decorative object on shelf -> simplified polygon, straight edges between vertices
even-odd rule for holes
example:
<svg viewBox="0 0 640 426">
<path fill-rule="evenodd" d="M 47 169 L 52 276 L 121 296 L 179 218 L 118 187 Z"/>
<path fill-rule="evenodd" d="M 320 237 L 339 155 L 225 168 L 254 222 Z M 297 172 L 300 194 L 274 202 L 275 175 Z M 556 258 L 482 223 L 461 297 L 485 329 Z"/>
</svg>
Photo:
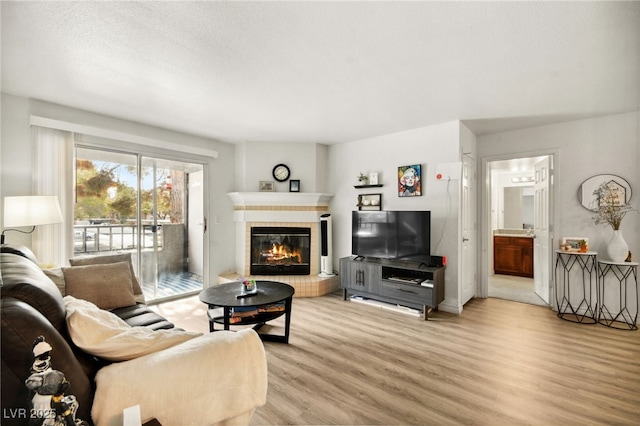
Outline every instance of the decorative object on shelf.
<svg viewBox="0 0 640 426">
<path fill-rule="evenodd" d="M 364 173 L 360 172 L 358 179 L 359 185 L 367 185 L 368 183 L 368 175 L 367 177 Z"/>
<path fill-rule="evenodd" d="M 370 174 L 369 172 L 368 184 L 371 185 L 378 185 L 378 173 L 376 172 L 371 172 Z"/>
<path fill-rule="evenodd" d="M 619 176 L 608 174 L 594 176 L 584 181 L 578 189 L 578 198 L 582 206 L 587 209 L 594 212 L 598 211 L 598 201 L 596 193 L 597 190 L 601 185 L 606 184 L 609 186 L 615 187 L 619 197 L 624 199 L 624 203 L 629 203 L 632 193 L 630 184 L 623 178 Z"/>
<path fill-rule="evenodd" d="M 614 179 L 602 182 L 593 192 L 593 202 L 596 214 L 593 218 L 596 225 L 601 224 L 607 224 L 611 226 L 614 232 L 612 237 L 607 245 L 607 253 L 610 259 L 615 262 L 624 262 L 629 254 L 628 246 L 623 237 L 620 231 L 620 227 L 622 220 L 628 212 L 632 211 L 639 212 L 628 201 L 626 188 Z"/>
<path fill-rule="evenodd" d="M 260 181 L 259 186 L 259 191 L 262 192 L 273 192 L 274 190 L 274 182 L 272 181 Z"/>
<path fill-rule="evenodd" d="M 256 281 L 253 279 L 240 278 L 241 286 L 241 290 L 240 295 L 252 295 L 258 293 Z"/>
<path fill-rule="evenodd" d="M 290 186 L 289 191 L 292 192 L 300 192 L 300 180 L 290 180 Z"/>
<path fill-rule="evenodd" d="M 381 200 L 382 194 L 378 193 L 376 194 L 362 194 L 358 196 L 358 205 L 357 203 L 358 210 L 370 210 L 377 211 L 381 210 Z"/>
<path fill-rule="evenodd" d="M 279 182 L 284 182 L 289 179 L 290 175 L 290 170 L 288 166 L 284 164 L 277 164 L 273 169 L 272 173 L 275 180 Z"/>
<path fill-rule="evenodd" d="M 614 230 L 611 238 L 607 244 L 606 250 L 609 257 L 612 261 L 617 262 L 624 262 L 630 254 L 628 246 L 622 235 L 620 230 Z"/>
<path fill-rule="evenodd" d="M 410 165 L 408 166 L 404 166 L 398 167 L 398 196 L 402 197 L 421 196 L 421 165 Z"/>
<path fill-rule="evenodd" d="M 560 250 L 564 251 L 575 252 L 580 252 L 582 246 L 584 241 L 584 246 L 588 247 L 588 239 L 584 237 L 565 237 L 561 239 Z M 583 253 L 587 251 L 586 249 Z"/>
<path fill-rule="evenodd" d="M 578 252 L 582 253 L 586 253 L 588 249 L 588 245 L 586 240 L 584 239 L 583 239 L 579 241 L 580 247 L 578 251 Z"/>
</svg>

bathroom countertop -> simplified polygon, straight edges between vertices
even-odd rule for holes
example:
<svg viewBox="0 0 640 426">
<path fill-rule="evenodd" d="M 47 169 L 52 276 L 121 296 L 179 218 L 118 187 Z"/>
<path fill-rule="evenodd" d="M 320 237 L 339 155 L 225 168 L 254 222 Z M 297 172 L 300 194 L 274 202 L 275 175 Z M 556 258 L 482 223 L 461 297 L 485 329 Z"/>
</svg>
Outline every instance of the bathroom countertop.
<svg viewBox="0 0 640 426">
<path fill-rule="evenodd" d="M 534 234 L 530 231 L 528 234 L 527 230 L 511 229 L 499 229 L 493 231 L 493 235 L 495 236 L 510 237 L 514 237 L 533 238 Z"/>
</svg>

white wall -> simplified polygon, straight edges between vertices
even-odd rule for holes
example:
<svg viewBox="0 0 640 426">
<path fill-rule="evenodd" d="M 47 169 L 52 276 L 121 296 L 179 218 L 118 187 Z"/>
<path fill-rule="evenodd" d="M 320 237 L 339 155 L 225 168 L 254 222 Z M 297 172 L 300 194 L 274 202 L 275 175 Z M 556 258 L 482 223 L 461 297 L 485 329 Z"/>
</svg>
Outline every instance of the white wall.
<svg viewBox="0 0 640 426">
<path fill-rule="evenodd" d="M 270 181 L 275 183 L 275 192 L 289 192 L 289 181 L 279 183 L 273 177 L 272 172 L 275 165 L 282 163 L 286 164 L 290 169 L 291 173 L 290 179 L 300 180 L 300 192 L 308 192 L 312 193 L 321 192 L 325 187 L 325 183 L 318 180 L 325 176 L 317 171 L 324 167 L 324 162 L 326 146 L 318 144 L 296 143 L 266 143 L 246 142 L 237 145 L 236 166 L 236 192 L 258 192 L 259 181 Z"/>
<path fill-rule="evenodd" d="M 448 182 L 435 180 L 435 170 L 438 163 L 458 162 L 460 158 L 460 126 L 458 121 L 419 129 L 329 146 L 329 187 L 334 196 L 330 208 L 333 220 L 334 269 L 339 265 L 339 258 L 351 255 L 351 212 L 356 209 L 358 193 L 382 193 L 382 210 L 430 210 L 432 214 L 432 227 L 431 246 L 433 255 L 447 255 L 445 301 L 439 307 L 445 311 L 459 312 L 458 295 L 458 218 L 459 180 Z M 399 197 L 397 193 L 397 168 L 403 165 L 422 164 L 422 197 Z M 382 188 L 355 189 L 359 172 L 378 172 Z"/>
<path fill-rule="evenodd" d="M 32 180 L 32 166 L 31 135 L 29 125 L 29 115 L 30 107 L 27 99 L 2 94 L 1 100 L 1 112 L 2 122 L 0 144 L 0 156 L 1 168 L 0 193 L 2 201 L 7 196 L 16 196 L 31 194 Z M 6 233 L 7 241 L 18 244 L 31 245 L 31 236 L 15 232 Z M 3 206 L 0 210 L 0 226 L 3 222 Z"/>
</svg>

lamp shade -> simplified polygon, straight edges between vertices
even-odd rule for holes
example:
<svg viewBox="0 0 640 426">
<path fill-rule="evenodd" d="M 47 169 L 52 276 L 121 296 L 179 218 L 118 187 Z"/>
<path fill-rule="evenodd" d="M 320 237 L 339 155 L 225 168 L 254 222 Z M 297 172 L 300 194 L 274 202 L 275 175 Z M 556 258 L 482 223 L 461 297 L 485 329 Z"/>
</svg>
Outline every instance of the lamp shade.
<svg viewBox="0 0 640 426">
<path fill-rule="evenodd" d="M 64 222 L 59 202 L 57 196 L 17 196 L 13 197 L 4 197 L 4 227 L 33 226 L 60 223 Z"/>
</svg>

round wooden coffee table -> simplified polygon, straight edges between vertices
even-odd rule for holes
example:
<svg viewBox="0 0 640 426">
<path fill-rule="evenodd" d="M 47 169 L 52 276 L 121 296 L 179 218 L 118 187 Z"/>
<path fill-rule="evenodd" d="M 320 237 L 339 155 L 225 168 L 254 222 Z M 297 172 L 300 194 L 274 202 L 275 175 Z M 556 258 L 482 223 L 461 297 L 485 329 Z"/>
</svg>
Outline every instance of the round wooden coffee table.
<svg viewBox="0 0 640 426">
<path fill-rule="evenodd" d="M 215 324 L 223 324 L 225 330 L 229 330 L 231 325 L 239 325 L 256 324 L 253 328 L 257 331 L 269 321 L 273 320 L 283 315 L 285 316 L 285 328 L 284 335 L 278 335 L 263 333 L 258 333 L 264 341 L 274 341 L 288 344 L 290 325 L 290 316 L 292 304 L 292 300 L 295 290 L 292 286 L 281 282 L 257 280 L 257 293 L 253 295 L 241 295 L 241 282 L 227 283 L 210 287 L 202 291 L 199 296 L 200 301 L 208 305 L 208 315 L 210 327 L 210 332 L 216 331 Z M 213 309 L 222 307 L 222 315 L 215 316 Z"/>
</svg>

